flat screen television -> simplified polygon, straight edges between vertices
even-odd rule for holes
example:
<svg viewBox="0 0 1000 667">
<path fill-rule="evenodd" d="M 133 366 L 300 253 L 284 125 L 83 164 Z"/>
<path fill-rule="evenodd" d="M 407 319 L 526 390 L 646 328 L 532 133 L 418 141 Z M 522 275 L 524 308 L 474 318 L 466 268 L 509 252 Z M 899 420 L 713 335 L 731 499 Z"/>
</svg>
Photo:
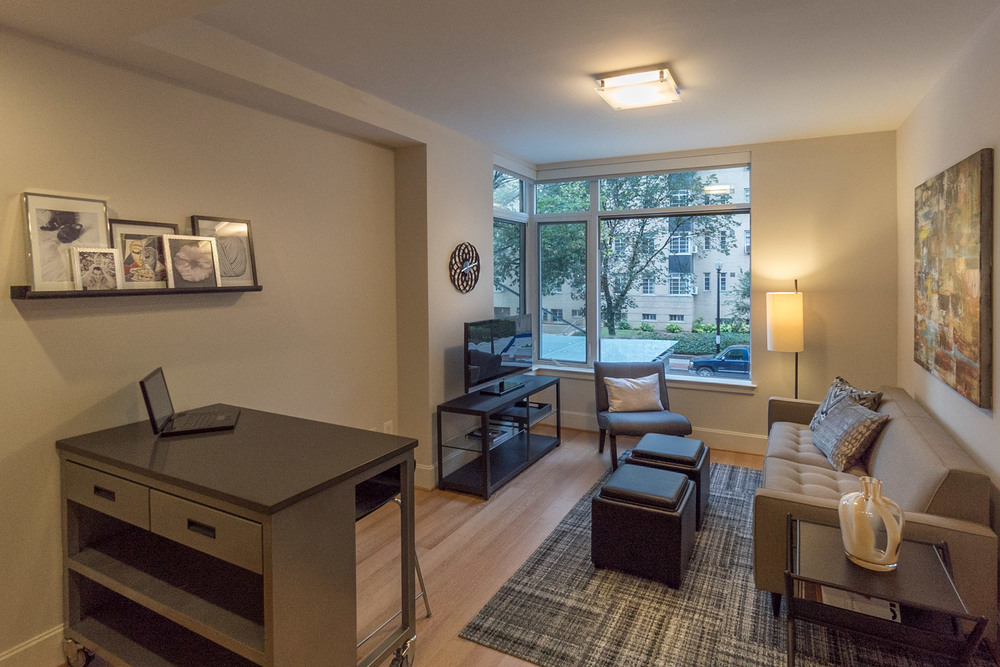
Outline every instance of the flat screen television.
<svg viewBox="0 0 1000 667">
<path fill-rule="evenodd" d="M 502 379 L 531 370 L 533 359 L 532 321 L 529 314 L 464 323 L 464 359 L 465 389 L 467 393 L 477 389 L 485 393 L 502 394 L 517 388 L 522 382 Z"/>
</svg>

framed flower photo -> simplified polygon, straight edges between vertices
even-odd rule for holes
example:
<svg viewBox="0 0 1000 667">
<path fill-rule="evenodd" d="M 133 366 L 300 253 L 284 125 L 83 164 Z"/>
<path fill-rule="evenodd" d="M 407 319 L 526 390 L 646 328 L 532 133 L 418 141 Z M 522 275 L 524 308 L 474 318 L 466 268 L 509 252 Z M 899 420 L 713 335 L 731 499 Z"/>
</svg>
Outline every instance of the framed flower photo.
<svg viewBox="0 0 1000 667">
<path fill-rule="evenodd" d="M 121 253 L 122 263 L 120 267 L 125 289 L 154 289 L 167 287 L 167 270 L 162 236 L 166 234 L 177 235 L 179 230 L 177 224 L 111 219 L 110 224 L 112 244 Z"/>
<path fill-rule="evenodd" d="M 120 270 L 121 256 L 117 248 L 90 248 L 72 247 L 71 252 L 71 259 L 73 279 L 77 290 L 87 290 L 91 291 L 123 289 L 123 282 Z"/>
<path fill-rule="evenodd" d="M 216 239 L 210 237 L 178 235 L 163 235 L 167 282 L 169 288 L 208 288 L 221 286 Z"/>
<path fill-rule="evenodd" d="M 29 250 L 32 273 L 32 289 L 36 291 L 75 290 L 75 281 L 70 249 L 74 247 L 111 249 L 106 201 L 102 200 L 26 192 L 23 196 L 26 223 L 28 228 Z"/>
<path fill-rule="evenodd" d="M 227 286 L 257 286 L 257 277 L 250 224 L 249 220 L 244 220 L 195 215 L 191 217 L 193 234 L 200 236 L 215 237 L 217 244 L 222 285 Z"/>
</svg>

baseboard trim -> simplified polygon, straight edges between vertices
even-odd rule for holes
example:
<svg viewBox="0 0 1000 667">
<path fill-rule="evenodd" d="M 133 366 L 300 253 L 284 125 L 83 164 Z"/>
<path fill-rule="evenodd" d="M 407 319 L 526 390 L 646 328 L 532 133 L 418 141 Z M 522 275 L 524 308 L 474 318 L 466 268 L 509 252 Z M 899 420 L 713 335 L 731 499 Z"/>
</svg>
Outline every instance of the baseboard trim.
<svg viewBox="0 0 1000 667">
<path fill-rule="evenodd" d="M 20 644 L 0 653 L 0 667 L 36 667 L 40 665 L 50 665 L 54 666 L 66 663 L 62 650 L 62 642 L 64 634 L 64 624 L 60 624 Z"/>
</svg>

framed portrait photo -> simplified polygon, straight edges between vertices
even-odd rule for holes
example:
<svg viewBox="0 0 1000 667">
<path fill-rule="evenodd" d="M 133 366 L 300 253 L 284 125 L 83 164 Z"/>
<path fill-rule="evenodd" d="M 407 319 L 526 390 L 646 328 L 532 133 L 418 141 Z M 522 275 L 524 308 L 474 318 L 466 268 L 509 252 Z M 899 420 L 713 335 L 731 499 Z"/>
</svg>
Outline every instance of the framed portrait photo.
<svg viewBox="0 0 1000 667">
<path fill-rule="evenodd" d="M 211 237 L 178 235 L 164 235 L 163 237 L 167 282 L 169 288 L 208 288 L 221 286 L 216 239 Z"/>
<path fill-rule="evenodd" d="M 122 260 L 121 271 L 125 289 L 154 289 L 167 287 L 167 271 L 163 240 L 162 236 L 168 234 L 177 235 L 179 230 L 177 224 L 111 219 L 110 224 L 112 243 L 113 247 L 119 250 Z"/>
<path fill-rule="evenodd" d="M 216 238 L 222 286 L 257 286 L 257 278 L 250 223 L 246 220 L 195 215 L 191 217 L 193 234 L 200 236 L 212 237 Z"/>
<path fill-rule="evenodd" d="M 71 255 L 72 273 L 76 289 L 90 291 L 123 289 L 123 282 L 120 269 L 121 255 L 117 248 L 92 248 L 72 247 L 70 251 Z"/>
<path fill-rule="evenodd" d="M 23 196 L 26 223 L 28 228 L 29 248 L 32 272 L 32 289 L 36 291 L 55 291 L 76 289 L 71 254 L 71 248 L 111 248 L 106 202 L 102 200 L 25 192 Z"/>
</svg>

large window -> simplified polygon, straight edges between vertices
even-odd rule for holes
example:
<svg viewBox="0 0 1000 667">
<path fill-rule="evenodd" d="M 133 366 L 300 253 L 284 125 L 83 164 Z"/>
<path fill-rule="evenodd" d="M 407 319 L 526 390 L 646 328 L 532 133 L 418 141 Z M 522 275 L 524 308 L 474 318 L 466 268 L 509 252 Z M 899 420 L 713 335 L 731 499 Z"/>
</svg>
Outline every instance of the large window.
<svg viewBox="0 0 1000 667">
<path fill-rule="evenodd" d="M 669 371 L 687 376 L 687 359 L 716 354 L 715 327 L 722 331 L 721 347 L 749 343 L 750 253 L 749 166 L 566 181 L 536 185 L 535 219 L 539 229 L 539 306 L 543 325 L 539 358 L 570 362 L 670 360 Z M 716 264 L 723 266 L 721 291 L 717 282 Z M 571 319 L 551 317 L 556 310 L 574 315 Z M 570 215 L 586 217 L 586 221 L 565 222 Z M 587 301 L 598 308 L 596 313 L 586 312 Z M 597 246 L 587 247 L 588 229 Z"/>
<path fill-rule="evenodd" d="M 494 306 L 495 316 L 519 315 L 524 313 L 524 248 L 525 224 L 495 219 L 493 228 Z"/>
<path fill-rule="evenodd" d="M 586 289 L 586 222 L 581 222 L 539 224 L 539 281 L 540 335 L 539 358 L 554 361 L 587 362 Z M 572 314 L 570 320 L 562 317 L 567 311 Z"/>
</svg>

